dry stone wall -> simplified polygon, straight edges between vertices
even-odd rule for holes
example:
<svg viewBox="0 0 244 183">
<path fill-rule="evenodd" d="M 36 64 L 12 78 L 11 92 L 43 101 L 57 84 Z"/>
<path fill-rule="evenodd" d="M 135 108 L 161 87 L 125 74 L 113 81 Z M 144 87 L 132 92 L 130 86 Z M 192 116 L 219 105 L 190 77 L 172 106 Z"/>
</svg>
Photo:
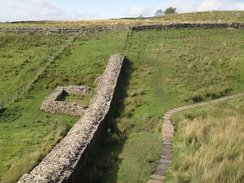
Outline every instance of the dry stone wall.
<svg viewBox="0 0 244 183">
<path fill-rule="evenodd" d="M 200 28 L 209 29 L 226 28 L 244 28 L 244 24 L 238 23 L 227 24 L 227 23 L 191 23 L 178 23 L 174 24 L 168 24 L 164 25 L 160 24 L 154 25 L 144 25 L 140 26 L 132 27 L 132 31 L 136 31 L 151 30 L 157 29 L 162 30 L 179 29 L 193 29 Z"/>
<path fill-rule="evenodd" d="M 43 160 L 38 166 L 37 166 L 28 174 L 23 175 L 19 180 L 18 183 L 45 183 L 58 182 L 56 183 L 70 182 L 73 173 L 76 169 L 85 152 L 89 147 L 90 144 L 93 140 L 102 121 L 103 121 L 109 110 L 117 82 L 121 69 L 124 57 L 120 55 L 113 55 L 110 59 L 109 63 L 104 72 L 102 78 L 99 82 L 97 90 L 94 98 L 90 104 L 89 107 L 81 118 L 73 127 L 68 133 L 66 137 L 63 138 Z"/>
<path fill-rule="evenodd" d="M 128 30 L 131 28 L 128 26 L 98 26 L 94 27 L 80 28 L 74 27 L 68 28 L 56 27 L 45 29 L 43 29 L 39 27 L 27 27 L 9 28 L 1 28 L 0 26 L 0 32 L 31 32 L 36 33 L 34 32 L 51 33 L 59 33 L 63 34 L 74 33 L 94 32 L 112 31 L 115 30 Z"/>
<path fill-rule="evenodd" d="M 59 101 L 59 100 L 67 95 L 92 95 L 92 93 L 89 87 L 83 86 L 74 86 L 60 87 L 60 86 L 56 88 L 56 89 L 42 104 L 40 109 L 48 112 L 55 113 L 62 113 L 79 116 L 82 116 L 87 108 L 87 106 L 85 106 L 78 104 L 74 102 L 69 102 Z"/>
<path fill-rule="evenodd" d="M 8 28 L 1 28 L 0 26 L 0 32 L 31 32 L 56 33 L 66 34 L 70 33 L 74 33 L 95 32 L 111 31 L 116 30 L 128 30 L 137 31 L 150 30 L 157 29 L 161 30 L 180 29 L 190 29 L 203 28 L 207 29 L 226 28 L 244 28 L 244 24 L 235 22 L 235 23 L 230 24 L 226 23 L 185 23 L 167 24 L 163 25 L 163 24 L 150 25 L 132 26 L 99 26 L 83 28 L 79 28 L 73 27 L 69 28 L 65 28 L 59 27 L 61 28 L 55 27 L 53 28 L 43 29 L 39 27 L 28 27 Z"/>
</svg>

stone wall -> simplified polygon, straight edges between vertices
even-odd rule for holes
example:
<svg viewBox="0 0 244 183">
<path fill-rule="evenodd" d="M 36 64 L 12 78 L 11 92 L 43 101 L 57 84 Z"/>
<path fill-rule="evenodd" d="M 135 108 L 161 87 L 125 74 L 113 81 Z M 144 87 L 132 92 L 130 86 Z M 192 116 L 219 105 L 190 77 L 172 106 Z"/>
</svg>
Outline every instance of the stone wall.
<svg viewBox="0 0 244 183">
<path fill-rule="evenodd" d="M 101 32 L 105 31 L 122 30 L 128 30 L 131 28 L 128 26 L 94 26 L 96 27 L 78 28 L 74 27 L 69 28 L 65 28 L 59 27 L 61 28 L 56 27 L 45 29 L 43 29 L 39 27 L 27 27 L 9 28 L 1 28 L 0 26 L 0 32 L 29 32 L 36 33 L 34 32 L 51 33 L 59 33 L 63 34 L 72 33 L 76 33 L 93 32 Z"/>
<path fill-rule="evenodd" d="M 133 32 L 134 31 L 152 30 L 155 29 L 163 30 L 174 29 L 194 29 L 199 28 L 210 29 L 227 28 L 244 28 L 244 24 L 236 23 L 229 24 L 225 23 L 201 23 L 203 24 L 197 23 L 178 23 L 174 24 L 168 24 L 164 25 L 160 24 L 154 25 L 145 25 L 133 27 L 131 28 Z"/>
<path fill-rule="evenodd" d="M 128 30 L 137 31 L 150 30 L 157 29 L 161 30 L 176 29 L 190 29 L 203 28 L 207 29 L 220 28 L 244 28 L 244 24 L 238 23 L 226 24 L 228 23 L 177 23 L 175 24 L 164 24 L 166 25 L 161 24 L 151 25 L 131 26 L 122 26 L 124 25 L 118 26 L 98 26 L 83 28 L 77 28 L 73 27 L 69 28 L 61 28 L 55 27 L 53 28 L 43 29 L 39 27 L 29 27 L 9 28 L 1 28 L 0 26 L 0 32 L 32 32 L 55 33 L 59 33 L 63 34 L 68 33 L 74 33 L 95 32 L 111 31 L 116 30 Z"/>
<path fill-rule="evenodd" d="M 12 28 L 1 28 L 0 26 L 0 32 L 43 32 L 43 29 L 38 27 L 26 27 Z"/>
<path fill-rule="evenodd" d="M 119 55 L 113 55 L 110 59 L 109 63 L 104 72 L 102 78 L 99 82 L 96 93 L 93 99 L 88 108 L 85 112 L 83 116 L 73 127 L 68 133 L 67 136 L 62 139 L 43 160 L 38 166 L 37 166 L 28 174 L 23 175 L 19 180 L 18 183 L 49 183 L 54 182 L 56 183 L 71 182 L 73 172 L 76 171 L 78 165 L 84 154 L 89 147 L 94 138 L 101 123 L 104 119 L 108 113 L 113 96 L 124 58 L 123 56 Z"/>
<path fill-rule="evenodd" d="M 40 109 L 48 112 L 55 113 L 62 113 L 79 116 L 82 116 L 87 108 L 87 106 L 84 106 L 80 104 L 78 104 L 74 102 L 69 102 L 59 101 L 67 95 L 92 95 L 92 93 L 89 87 L 83 86 L 74 86 L 60 87 L 60 86 L 55 89 L 55 90 L 42 104 Z"/>
</svg>

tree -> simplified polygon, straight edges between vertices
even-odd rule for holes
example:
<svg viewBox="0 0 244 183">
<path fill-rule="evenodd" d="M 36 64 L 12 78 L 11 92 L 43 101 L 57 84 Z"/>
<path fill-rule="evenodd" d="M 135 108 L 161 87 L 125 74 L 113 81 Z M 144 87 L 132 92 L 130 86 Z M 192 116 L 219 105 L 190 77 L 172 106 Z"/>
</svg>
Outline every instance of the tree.
<svg viewBox="0 0 244 183">
<path fill-rule="evenodd" d="M 165 13 L 160 9 L 156 11 L 155 16 L 161 16 Z"/>
<path fill-rule="evenodd" d="M 144 18 L 143 15 L 139 15 L 141 16 L 139 16 L 137 17 L 141 19 Z"/>
<path fill-rule="evenodd" d="M 163 11 L 164 15 L 172 14 L 176 14 L 177 12 L 176 13 L 176 8 L 170 7 L 168 8 L 166 8 L 164 12 Z"/>
<path fill-rule="evenodd" d="M 176 13 L 176 8 L 170 7 L 168 8 L 166 8 L 165 11 L 163 11 L 160 9 L 156 11 L 155 16 L 159 16 L 171 14 L 176 14 L 177 12 Z"/>
</svg>

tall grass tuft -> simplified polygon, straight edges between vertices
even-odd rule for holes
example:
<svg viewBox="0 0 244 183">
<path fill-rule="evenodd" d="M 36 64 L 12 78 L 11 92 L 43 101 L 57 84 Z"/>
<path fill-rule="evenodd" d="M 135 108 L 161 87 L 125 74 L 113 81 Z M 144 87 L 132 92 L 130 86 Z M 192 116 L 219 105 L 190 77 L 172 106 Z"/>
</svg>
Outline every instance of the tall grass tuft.
<svg viewBox="0 0 244 183">
<path fill-rule="evenodd" d="M 188 118 L 190 114 L 181 115 L 183 121 L 178 124 L 178 130 L 176 134 L 175 146 L 176 154 L 171 172 L 173 179 L 169 182 L 205 182 L 214 183 L 218 182 L 225 183 L 239 183 L 244 182 L 243 160 L 244 156 L 244 120 L 243 122 L 244 114 L 244 99 L 242 98 L 216 105 L 214 105 L 192 112 L 191 118 Z"/>
</svg>

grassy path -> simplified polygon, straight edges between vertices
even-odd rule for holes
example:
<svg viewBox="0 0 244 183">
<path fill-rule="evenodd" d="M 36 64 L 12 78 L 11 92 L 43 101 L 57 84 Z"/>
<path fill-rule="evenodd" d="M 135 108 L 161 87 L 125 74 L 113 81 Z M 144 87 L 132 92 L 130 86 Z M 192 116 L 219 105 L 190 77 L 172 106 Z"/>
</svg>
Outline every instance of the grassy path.
<svg viewBox="0 0 244 183">
<path fill-rule="evenodd" d="M 150 183 L 161 183 L 166 179 L 165 175 L 167 170 L 171 165 L 173 157 L 173 144 L 172 140 L 174 132 L 174 128 L 171 119 L 172 115 L 176 113 L 184 110 L 193 108 L 203 106 L 214 103 L 216 103 L 231 99 L 242 96 L 244 96 L 244 93 L 240 93 L 235 95 L 223 97 L 218 99 L 216 99 L 206 102 L 194 104 L 177 108 L 170 110 L 166 113 L 164 114 L 163 119 L 162 131 L 163 139 L 162 143 L 163 145 L 162 153 L 161 158 L 158 162 L 157 168 L 155 172 L 151 177 L 151 179 L 147 182 Z"/>
</svg>

